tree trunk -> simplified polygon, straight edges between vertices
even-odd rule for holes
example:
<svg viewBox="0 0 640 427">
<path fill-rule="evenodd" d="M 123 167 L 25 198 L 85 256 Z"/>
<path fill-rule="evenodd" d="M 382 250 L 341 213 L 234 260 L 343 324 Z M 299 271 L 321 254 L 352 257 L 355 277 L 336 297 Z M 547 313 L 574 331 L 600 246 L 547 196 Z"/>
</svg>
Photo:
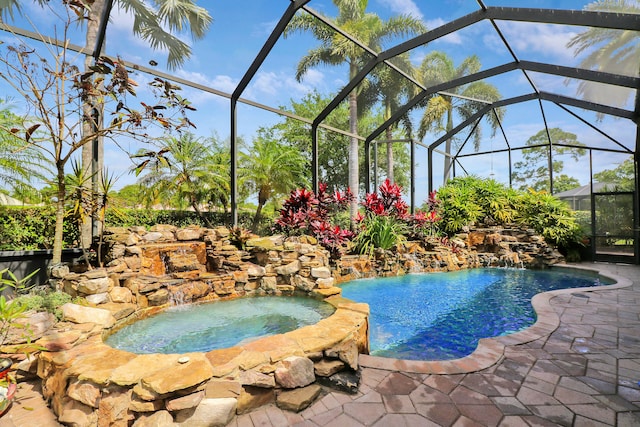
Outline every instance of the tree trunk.
<svg viewBox="0 0 640 427">
<path fill-rule="evenodd" d="M 262 215 L 261 214 L 263 208 L 266 203 L 269 199 L 271 190 L 267 188 L 263 187 L 259 190 L 258 197 L 258 205 L 253 219 L 252 228 L 252 232 L 257 232 L 257 228 Z"/>
<path fill-rule="evenodd" d="M 190 203 L 197 215 L 203 220 L 207 227 L 212 228 L 214 228 L 213 224 L 211 224 L 211 223 L 207 217 L 205 217 L 199 207 L 199 202 L 195 197 L 191 197 L 190 199 Z"/>
<path fill-rule="evenodd" d="M 54 237 L 53 252 L 52 265 L 61 264 L 62 258 L 63 234 L 66 191 L 64 164 L 57 166 L 57 198 L 55 216 L 55 222 Z"/>
<path fill-rule="evenodd" d="M 99 190 L 99 183 L 100 175 L 103 167 L 102 142 L 100 137 L 98 141 L 91 141 L 82 146 L 82 166 L 87 176 L 91 176 L 91 180 L 89 180 L 84 184 L 94 200 Z M 90 52 L 94 50 L 98 34 L 102 12 L 105 5 L 105 0 L 95 0 L 89 13 L 87 22 L 85 44 L 86 49 Z M 95 128 L 100 127 L 103 110 L 101 105 L 95 105 L 93 97 L 89 97 L 86 103 L 82 106 L 84 118 L 83 122 L 82 131 L 83 136 L 90 135 L 95 132 Z M 90 247 L 94 234 L 99 235 L 101 231 L 101 224 L 96 231 L 92 228 L 95 219 L 93 213 L 87 216 L 82 225 L 81 231 L 81 242 Z M 94 61 L 91 55 L 86 55 L 84 63 L 86 72 Z M 97 122 L 90 118 L 92 118 L 97 119 Z M 95 224 L 99 224 L 98 220 Z"/>
<path fill-rule="evenodd" d="M 387 158 L 387 177 L 391 183 L 394 183 L 394 168 L 393 147 L 393 143 L 391 142 L 392 136 L 392 131 L 391 127 L 386 128 L 387 150 L 386 154 Z"/>
<path fill-rule="evenodd" d="M 359 166 L 358 139 L 354 137 L 350 137 L 349 151 L 348 174 L 349 177 L 348 182 L 349 187 L 354 196 L 350 204 L 351 229 L 355 228 L 355 223 L 353 219 L 357 216 L 358 208 L 359 182 Z M 353 135 L 358 133 L 357 120 L 357 95 L 354 89 L 349 95 L 349 113 L 350 131 Z M 356 66 L 352 63 L 350 66 L 350 77 L 353 77 L 357 71 Z"/>
<path fill-rule="evenodd" d="M 443 185 L 447 183 L 450 178 L 451 160 L 450 156 L 452 147 L 452 142 L 451 138 L 446 140 L 445 147 L 445 153 L 446 153 L 444 161 L 444 168 Z M 452 109 L 450 108 L 447 112 L 447 122 L 446 131 L 447 133 L 453 129 Z"/>
<path fill-rule="evenodd" d="M 258 231 L 258 225 L 260 221 L 262 215 L 261 214 L 264 204 L 265 203 L 259 202 L 253 220 L 252 226 L 252 230 L 254 233 Z"/>
</svg>

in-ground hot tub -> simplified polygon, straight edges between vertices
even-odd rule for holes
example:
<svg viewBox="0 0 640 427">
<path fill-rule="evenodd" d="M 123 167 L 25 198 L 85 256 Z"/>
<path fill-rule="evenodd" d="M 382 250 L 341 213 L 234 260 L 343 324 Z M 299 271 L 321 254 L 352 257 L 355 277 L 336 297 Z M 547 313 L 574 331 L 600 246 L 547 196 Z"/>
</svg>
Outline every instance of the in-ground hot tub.
<svg viewBox="0 0 640 427">
<path fill-rule="evenodd" d="M 315 324 L 334 313 L 336 308 L 328 303 L 312 298 L 300 296 L 282 296 L 278 297 L 260 296 L 199 304 L 176 305 L 154 315 L 124 326 L 106 338 L 104 342 L 115 348 L 138 354 L 160 353 L 169 354 L 174 353 L 205 352 L 216 349 L 221 349 L 252 341 L 258 338 L 289 332 L 302 327 Z"/>
</svg>

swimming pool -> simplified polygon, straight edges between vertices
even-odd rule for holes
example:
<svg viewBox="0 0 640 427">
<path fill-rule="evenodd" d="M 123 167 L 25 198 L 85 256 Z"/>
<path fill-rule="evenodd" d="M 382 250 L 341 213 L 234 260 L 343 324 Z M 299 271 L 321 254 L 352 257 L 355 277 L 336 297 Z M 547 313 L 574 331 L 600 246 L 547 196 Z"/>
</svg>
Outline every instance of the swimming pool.
<svg viewBox="0 0 640 427">
<path fill-rule="evenodd" d="M 342 285 L 342 295 L 351 300 L 368 303 L 370 307 L 370 346 L 372 355 L 410 360 L 448 360 L 466 356 L 474 351 L 480 338 L 499 336 L 522 330 L 535 323 L 536 317 L 530 298 L 541 292 L 560 289 L 603 285 L 613 282 L 593 273 L 562 269 L 544 270 L 530 270 L 486 268 L 443 273 L 414 274 L 397 277 L 355 280 Z"/>
<path fill-rule="evenodd" d="M 126 326 L 106 338 L 105 343 L 115 348 L 138 354 L 157 353 L 169 354 L 174 353 L 203 352 L 235 346 L 245 341 L 295 330 L 303 326 L 314 324 L 334 313 L 335 309 L 332 305 L 312 298 L 293 296 L 266 296 L 240 298 L 233 300 L 213 302 L 196 305 L 176 306 Z"/>
</svg>

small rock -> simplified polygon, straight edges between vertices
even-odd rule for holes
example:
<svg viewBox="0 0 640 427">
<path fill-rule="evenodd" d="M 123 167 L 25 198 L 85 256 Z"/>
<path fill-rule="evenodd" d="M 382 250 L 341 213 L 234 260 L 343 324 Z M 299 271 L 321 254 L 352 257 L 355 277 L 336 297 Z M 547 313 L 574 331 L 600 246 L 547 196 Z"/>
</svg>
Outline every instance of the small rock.
<svg viewBox="0 0 640 427">
<path fill-rule="evenodd" d="M 144 415 L 140 417 L 133 423 L 132 427 L 167 427 L 174 426 L 173 418 L 168 411 L 160 411 L 149 415 Z"/>
<path fill-rule="evenodd" d="M 322 389 L 317 383 L 306 387 L 293 390 L 282 391 L 277 395 L 276 404 L 281 409 L 298 412 L 306 408 L 320 395 Z"/>
</svg>

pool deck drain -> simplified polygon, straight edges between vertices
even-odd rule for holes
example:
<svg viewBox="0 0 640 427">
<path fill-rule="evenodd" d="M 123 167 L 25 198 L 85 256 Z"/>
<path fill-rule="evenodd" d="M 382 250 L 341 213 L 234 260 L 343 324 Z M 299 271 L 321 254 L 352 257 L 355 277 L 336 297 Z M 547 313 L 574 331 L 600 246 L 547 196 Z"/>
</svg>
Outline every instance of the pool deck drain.
<svg viewBox="0 0 640 427">
<path fill-rule="evenodd" d="M 620 276 L 631 286 L 575 292 L 575 289 L 539 298 L 538 323 L 525 331 L 501 338 L 483 341 L 483 346 L 471 356 L 454 361 L 436 362 L 417 362 L 362 356 L 362 379 L 358 393 L 351 395 L 338 392 L 329 392 L 307 409 L 297 414 L 266 406 L 235 418 L 228 426 L 234 427 L 329 426 L 343 427 L 358 426 L 553 426 L 557 425 L 636 426 L 640 424 L 640 266 L 596 263 L 580 265 L 597 270 L 606 275 Z M 0 420 L 0 427 L 17 427 L 37 425 L 43 427 L 58 426 L 35 385 L 22 383 L 12 407 Z"/>
</svg>

